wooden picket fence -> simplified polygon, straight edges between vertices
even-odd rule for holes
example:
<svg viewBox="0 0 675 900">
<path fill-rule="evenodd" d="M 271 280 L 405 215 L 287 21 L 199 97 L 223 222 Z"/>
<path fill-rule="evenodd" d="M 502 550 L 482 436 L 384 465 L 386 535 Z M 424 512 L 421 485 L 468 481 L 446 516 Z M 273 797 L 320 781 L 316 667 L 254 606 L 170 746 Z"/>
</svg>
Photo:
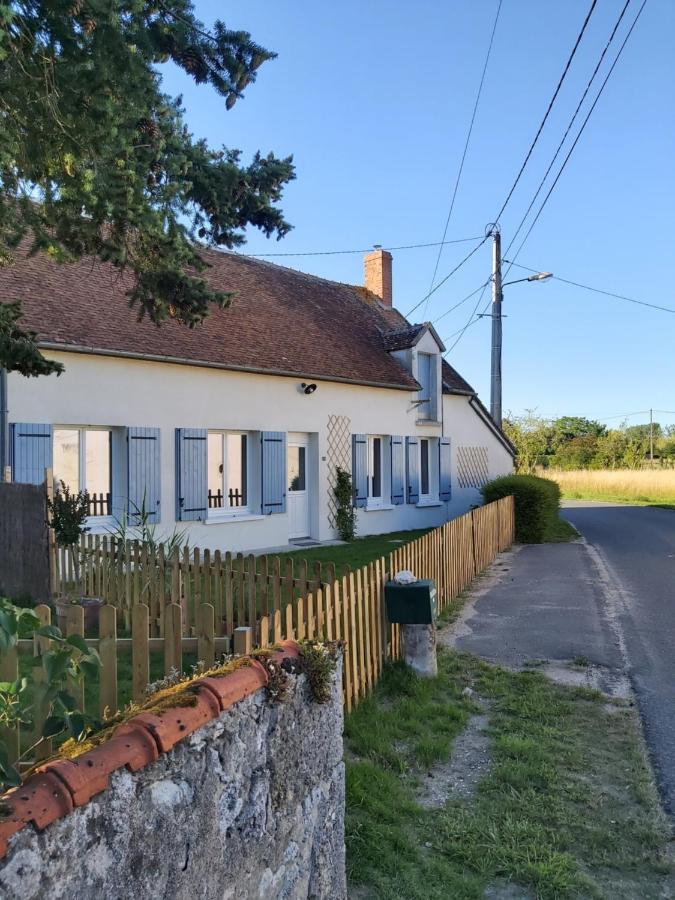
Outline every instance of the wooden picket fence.
<svg viewBox="0 0 675 900">
<path fill-rule="evenodd" d="M 130 654 L 131 684 L 123 692 L 136 701 L 143 699 L 151 676 L 151 658 L 161 656 L 163 673 L 182 672 L 188 657 L 210 665 L 224 653 L 248 653 L 254 645 L 263 648 L 284 639 L 342 640 L 346 643 L 343 673 L 343 699 L 348 710 L 376 684 L 386 660 L 400 657 L 399 626 L 387 622 L 383 586 L 392 575 L 403 568 L 436 582 L 439 613 L 502 551 L 510 546 L 514 537 L 514 504 L 511 496 L 466 513 L 361 568 L 336 574 L 334 566 L 316 563 L 310 572 L 305 561 L 249 556 L 194 551 L 190 554 L 172 553 L 167 560 L 161 547 L 154 554 L 136 543 L 86 538 L 76 579 L 72 561 L 59 554 L 58 583 L 61 589 L 103 598 L 97 636 L 85 634 L 83 607 L 69 605 L 65 632 L 84 636 L 98 650 L 102 663 L 98 684 L 98 713 L 112 714 L 120 707 L 118 671 L 122 656 Z M 0 659 L 0 680 L 14 680 L 19 670 L 16 650 Z M 46 646 L 45 639 L 19 642 L 19 651 L 39 656 Z M 43 605 L 35 609 L 45 625 L 52 621 L 51 607 Z M 72 685 L 80 709 L 85 707 L 85 685 Z M 18 754 L 19 740 L 16 731 L 10 735 L 10 756 Z M 48 741 L 39 748 L 42 757 L 50 752 Z"/>
</svg>

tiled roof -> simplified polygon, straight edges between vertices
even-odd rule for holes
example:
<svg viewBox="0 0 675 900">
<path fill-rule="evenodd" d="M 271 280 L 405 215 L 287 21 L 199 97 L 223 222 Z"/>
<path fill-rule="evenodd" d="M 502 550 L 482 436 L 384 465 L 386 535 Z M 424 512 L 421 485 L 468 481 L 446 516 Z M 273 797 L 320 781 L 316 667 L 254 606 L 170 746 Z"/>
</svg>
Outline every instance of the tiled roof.
<svg viewBox="0 0 675 900">
<path fill-rule="evenodd" d="M 417 338 L 424 329 L 424 325 L 417 324 L 383 333 L 382 338 L 385 350 L 392 351 L 411 348 L 414 345 Z"/>
<path fill-rule="evenodd" d="M 419 386 L 410 373 L 383 347 L 382 334 L 407 327 L 407 320 L 364 288 L 342 284 L 236 254 L 205 250 L 202 254 L 211 267 L 205 274 L 211 284 L 224 291 L 235 291 L 232 305 L 223 311 L 214 307 L 205 322 L 193 330 L 170 320 L 159 328 L 146 319 L 138 323 L 136 311 L 128 306 L 126 293 L 131 282 L 109 265 L 89 258 L 72 264 L 57 264 L 42 254 L 32 257 L 18 254 L 15 263 L 0 269 L 0 301 L 22 300 L 23 323 L 37 332 L 41 345 L 190 362 L 221 367 L 337 380 L 415 390 Z"/>
<path fill-rule="evenodd" d="M 443 393 L 452 394 L 461 394 L 476 395 L 474 388 L 445 360 L 442 361 L 442 369 Z"/>
</svg>

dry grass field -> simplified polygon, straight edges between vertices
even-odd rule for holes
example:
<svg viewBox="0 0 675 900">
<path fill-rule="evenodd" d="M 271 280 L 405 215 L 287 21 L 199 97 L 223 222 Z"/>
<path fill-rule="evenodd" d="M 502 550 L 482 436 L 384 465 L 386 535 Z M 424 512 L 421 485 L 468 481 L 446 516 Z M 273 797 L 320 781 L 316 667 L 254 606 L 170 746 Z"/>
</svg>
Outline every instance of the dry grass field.
<svg viewBox="0 0 675 900">
<path fill-rule="evenodd" d="M 550 469 L 540 472 L 544 477 L 557 481 L 560 486 L 564 498 L 573 499 L 594 499 L 644 504 L 653 504 L 675 506 L 675 469 L 622 470 L 590 470 L 562 471 Z"/>
</svg>

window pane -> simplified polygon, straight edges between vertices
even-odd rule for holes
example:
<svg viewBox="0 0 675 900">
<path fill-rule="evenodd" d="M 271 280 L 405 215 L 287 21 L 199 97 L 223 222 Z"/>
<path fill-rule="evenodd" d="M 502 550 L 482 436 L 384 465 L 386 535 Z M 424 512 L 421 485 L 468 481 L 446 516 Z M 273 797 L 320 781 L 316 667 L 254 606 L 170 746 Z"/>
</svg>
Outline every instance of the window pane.
<svg viewBox="0 0 675 900">
<path fill-rule="evenodd" d="M 420 443 L 421 453 L 421 495 L 429 495 L 429 441 L 426 439 L 421 439 Z"/>
<path fill-rule="evenodd" d="M 62 479 L 74 493 L 79 491 L 79 432 L 75 429 L 55 429 L 54 434 L 54 448 L 53 459 L 54 477 L 58 484 Z"/>
<path fill-rule="evenodd" d="M 425 353 L 420 353 L 418 357 L 418 379 L 422 389 L 419 394 L 419 399 L 423 401 L 419 406 L 419 414 L 421 418 L 429 418 L 432 410 L 432 367 L 433 355 Z"/>
<path fill-rule="evenodd" d="M 223 435 L 216 433 L 209 433 L 207 440 L 207 468 L 208 490 L 208 509 L 221 508 L 224 502 L 223 493 Z"/>
<path fill-rule="evenodd" d="M 288 490 L 292 492 L 303 491 L 306 489 L 306 448 L 289 445 L 287 449 L 288 455 Z"/>
<path fill-rule="evenodd" d="M 372 467 L 371 488 L 371 496 L 374 498 L 380 498 L 382 494 L 381 478 L 382 460 L 382 443 L 381 438 L 375 437 L 372 441 L 372 459 L 371 463 Z"/>
<path fill-rule="evenodd" d="M 227 434 L 226 438 L 227 450 L 227 478 L 226 485 L 228 504 L 232 507 L 242 507 L 247 505 L 246 487 L 247 475 L 247 440 L 246 435 L 234 434 Z"/>
<path fill-rule="evenodd" d="M 86 453 L 85 468 L 85 479 L 87 491 L 91 494 L 106 493 L 110 491 L 110 476 L 111 472 L 110 459 L 110 432 L 106 430 L 87 430 L 85 436 Z"/>
<path fill-rule="evenodd" d="M 111 489 L 111 433 L 107 430 L 88 430 L 84 433 L 85 449 L 85 487 L 90 496 L 90 507 L 89 511 L 91 515 L 109 515 L 111 511 L 109 500 Z"/>
</svg>

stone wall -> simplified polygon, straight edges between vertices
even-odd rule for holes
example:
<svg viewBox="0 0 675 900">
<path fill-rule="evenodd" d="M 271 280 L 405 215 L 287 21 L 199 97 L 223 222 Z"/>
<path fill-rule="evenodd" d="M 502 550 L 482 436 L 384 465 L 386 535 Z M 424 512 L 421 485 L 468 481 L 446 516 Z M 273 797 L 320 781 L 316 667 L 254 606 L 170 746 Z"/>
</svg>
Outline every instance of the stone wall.
<svg viewBox="0 0 675 900">
<path fill-rule="evenodd" d="M 44 485 L 21 484 L 0 482 L 0 593 L 13 598 L 28 596 L 38 602 L 45 602 L 49 596 L 49 569 L 46 494 Z"/>
<path fill-rule="evenodd" d="M 344 835 L 344 769 L 342 758 L 341 666 L 337 667 L 330 704 L 318 705 L 312 701 L 305 676 L 290 676 L 287 700 L 274 704 L 261 689 L 235 704 L 135 774 L 123 768 L 111 775 L 107 790 L 39 832 L 30 824 L 10 837 L 6 857 L 0 861 L 0 896 L 5 900 L 75 898 L 83 900 L 163 898 L 167 900 L 227 900 L 346 897 Z"/>
</svg>

